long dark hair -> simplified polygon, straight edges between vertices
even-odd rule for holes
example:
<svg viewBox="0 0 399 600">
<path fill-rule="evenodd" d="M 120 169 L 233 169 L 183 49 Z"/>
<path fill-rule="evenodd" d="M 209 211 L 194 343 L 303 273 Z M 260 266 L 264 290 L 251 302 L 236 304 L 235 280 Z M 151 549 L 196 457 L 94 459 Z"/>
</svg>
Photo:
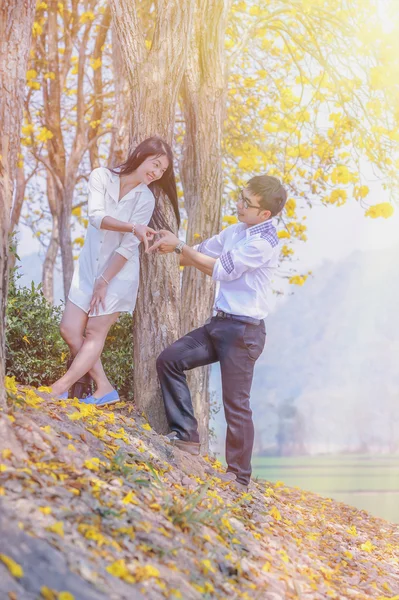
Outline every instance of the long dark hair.
<svg viewBox="0 0 399 600">
<path fill-rule="evenodd" d="M 159 199 L 161 191 L 165 193 L 171 204 L 179 227 L 180 225 L 180 215 L 179 210 L 175 176 L 173 166 L 173 154 L 170 145 L 159 137 L 153 136 L 140 143 L 128 157 L 126 161 L 119 166 L 109 170 L 118 175 L 128 175 L 134 171 L 150 156 L 159 157 L 163 155 L 167 157 L 168 161 L 168 166 L 162 177 L 158 180 L 151 182 L 148 186 L 154 195 L 156 201 L 152 221 L 155 226 L 170 229 L 165 217 L 160 210 Z"/>
</svg>

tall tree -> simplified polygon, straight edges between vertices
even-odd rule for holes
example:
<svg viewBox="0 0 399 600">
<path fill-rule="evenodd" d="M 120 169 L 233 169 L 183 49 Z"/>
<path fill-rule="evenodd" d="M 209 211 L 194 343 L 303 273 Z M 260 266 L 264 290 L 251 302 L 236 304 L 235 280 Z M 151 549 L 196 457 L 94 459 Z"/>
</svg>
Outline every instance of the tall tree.
<svg viewBox="0 0 399 600">
<path fill-rule="evenodd" d="M 192 0 L 183 3 L 178 0 L 159 0 L 153 8 L 155 12 L 152 30 L 145 27 L 149 12 L 140 15 L 137 5 L 129 0 L 112 0 L 113 15 L 130 91 L 130 146 L 133 147 L 149 136 L 159 135 L 172 144 L 175 121 L 176 105 L 185 66 L 195 4 Z M 179 316 L 180 286 L 177 256 L 159 257 L 143 255 L 141 259 L 141 274 L 139 295 L 135 312 L 134 336 L 135 398 L 139 407 L 144 410 L 151 424 L 159 431 L 166 430 L 166 421 L 155 369 L 155 358 L 164 348 L 178 337 L 180 330 Z M 165 198 L 160 198 L 162 211 L 171 229 L 177 231 L 177 223 L 170 205 Z"/>
<path fill-rule="evenodd" d="M 0 408 L 5 405 L 5 395 L 3 386 L 5 361 L 5 310 L 8 288 L 8 280 L 9 236 L 11 229 L 11 213 L 16 173 L 17 157 L 20 146 L 20 135 L 26 68 L 29 52 L 35 5 L 34 0 L 1 0 L 0 5 Z"/>
<path fill-rule="evenodd" d="M 186 209 L 188 217 L 187 243 L 191 245 L 212 236 L 220 230 L 223 187 L 222 154 L 223 123 L 225 118 L 227 79 L 227 68 L 225 52 L 225 37 L 231 0 L 197 0 L 196 5 L 194 31 L 190 42 L 187 66 L 184 75 L 182 89 L 182 107 L 185 123 L 185 131 L 182 157 L 180 167 Z M 214 285 L 211 278 L 189 267 L 183 273 L 181 314 L 183 334 L 197 327 L 207 319 L 211 313 L 214 297 Z M 203 448 L 208 447 L 209 413 L 208 382 L 209 367 L 190 372 L 189 381 L 195 412 L 197 416 Z"/>
<path fill-rule="evenodd" d="M 43 267 L 43 289 L 48 300 L 52 300 L 52 283 L 54 266 L 59 247 L 61 252 L 64 292 L 67 297 L 73 272 L 73 220 L 71 216 L 74 198 L 80 178 L 88 171 L 82 165 L 87 152 L 92 169 L 99 165 L 99 139 L 110 132 L 106 122 L 109 99 L 109 91 L 103 77 L 103 61 L 106 54 L 106 42 L 111 20 L 111 12 L 106 0 L 99 2 L 91 0 L 84 4 L 76 0 L 60 3 L 55 0 L 37 3 L 33 42 L 27 80 L 29 91 L 26 103 L 23 143 L 31 157 L 45 169 L 47 180 L 47 195 L 42 194 L 42 214 L 47 214 L 51 225 L 46 232 L 43 217 L 37 224 L 37 232 L 46 248 L 46 256 Z"/>
</svg>

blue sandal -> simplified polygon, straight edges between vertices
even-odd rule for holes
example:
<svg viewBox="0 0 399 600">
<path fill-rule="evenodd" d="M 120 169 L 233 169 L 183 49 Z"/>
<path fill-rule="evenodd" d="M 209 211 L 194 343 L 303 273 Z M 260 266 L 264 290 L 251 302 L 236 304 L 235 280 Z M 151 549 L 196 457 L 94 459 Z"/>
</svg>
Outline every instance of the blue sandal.
<svg viewBox="0 0 399 600">
<path fill-rule="evenodd" d="M 98 407 L 104 406 L 116 403 L 120 401 L 119 395 L 116 389 L 107 394 L 100 398 L 96 398 L 92 395 L 89 396 L 83 399 L 79 399 L 80 402 L 87 404 L 94 405 Z"/>
</svg>

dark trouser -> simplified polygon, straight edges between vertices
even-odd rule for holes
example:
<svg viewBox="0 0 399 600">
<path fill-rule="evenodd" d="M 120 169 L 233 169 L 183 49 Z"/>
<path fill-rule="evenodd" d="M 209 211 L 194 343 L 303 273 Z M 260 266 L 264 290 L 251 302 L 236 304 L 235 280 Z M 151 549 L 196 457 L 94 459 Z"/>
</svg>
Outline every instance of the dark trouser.
<svg viewBox="0 0 399 600">
<path fill-rule="evenodd" d="M 226 458 L 228 470 L 236 474 L 239 482 L 245 485 L 249 483 L 251 472 L 251 459 L 254 436 L 254 430 L 249 400 L 255 362 L 264 348 L 266 335 L 264 321 L 258 325 L 225 318 L 213 317 L 210 323 L 185 335 L 163 351 L 156 362 L 168 421 L 171 430 L 176 431 L 181 440 L 199 442 L 197 421 L 194 414 L 191 398 L 184 371 L 197 367 L 211 364 L 219 361 L 221 369 L 224 411 L 227 424 L 226 449 Z"/>
</svg>

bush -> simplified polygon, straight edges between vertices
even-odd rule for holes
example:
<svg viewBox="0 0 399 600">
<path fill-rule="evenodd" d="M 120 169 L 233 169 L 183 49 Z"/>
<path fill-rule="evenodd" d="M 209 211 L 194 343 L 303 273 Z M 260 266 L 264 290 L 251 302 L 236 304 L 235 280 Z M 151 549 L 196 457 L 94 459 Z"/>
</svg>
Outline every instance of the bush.
<svg viewBox="0 0 399 600">
<path fill-rule="evenodd" d="M 59 332 L 59 324 L 62 314 L 62 308 L 49 305 L 42 293 L 40 285 L 36 287 L 32 281 L 31 288 L 25 287 L 17 288 L 15 276 L 11 278 L 7 305 L 6 320 L 6 367 L 7 375 L 14 376 L 19 383 L 30 385 L 50 385 L 64 373 L 69 354 L 68 347 L 62 339 Z"/>
<path fill-rule="evenodd" d="M 8 376 L 15 376 L 18 382 L 27 385 L 50 385 L 65 372 L 69 351 L 59 332 L 59 325 L 64 307 L 51 306 L 42 294 L 41 285 L 35 286 L 32 281 L 31 287 L 17 287 L 15 274 L 10 281 L 6 318 L 6 371 Z M 111 382 L 123 397 L 133 399 L 132 316 L 124 312 L 116 324 L 110 329 L 102 357 L 104 368 Z"/>
<path fill-rule="evenodd" d="M 102 356 L 103 365 L 107 375 L 111 382 L 118 391 L 120 395 L 129 400 L 133 400 L 133 346 L 132 323 L 132 316 L 128 313 L 122 313 L 117 321 L 110 330 L 105 345 Z"/>
</svg>

